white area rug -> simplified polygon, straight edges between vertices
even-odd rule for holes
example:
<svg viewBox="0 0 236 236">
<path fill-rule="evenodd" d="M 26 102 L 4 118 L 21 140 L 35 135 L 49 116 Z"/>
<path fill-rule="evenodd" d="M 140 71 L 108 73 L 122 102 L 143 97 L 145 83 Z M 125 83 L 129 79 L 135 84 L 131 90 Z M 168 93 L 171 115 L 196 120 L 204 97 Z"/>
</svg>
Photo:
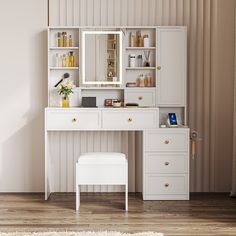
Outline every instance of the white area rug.
<svg viewBox="0 0 236 236">
<path fill-rule="evenodd" d="M 103 232 L 46 232 L 34 233 L 24 232 L 6 233 L 0 233 L 0 236 L 163 236 L 165 235 L 161 233 L 149 232 L 143 232 L 131 234 L 129 233 L 112 232 L 108 232 L 107 231 Z"/>
</svg>

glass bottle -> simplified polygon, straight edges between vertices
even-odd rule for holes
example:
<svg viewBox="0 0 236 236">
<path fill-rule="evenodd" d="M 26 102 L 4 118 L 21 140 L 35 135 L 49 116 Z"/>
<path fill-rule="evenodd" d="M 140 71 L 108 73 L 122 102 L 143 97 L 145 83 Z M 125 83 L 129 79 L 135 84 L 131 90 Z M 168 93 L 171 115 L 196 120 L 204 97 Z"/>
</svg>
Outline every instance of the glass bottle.
<svg viewBox="0 0 236 236">
<path fill-rule="evenodd" d="M 60 67 L 60 58 L 57 52 L 55 55 L 55 67 Z"/>
<path fill-rule="evenodd" d="M 72 47 L 73 43 L 72 42 L 72 35 L 69 35 L 68 44 L 69 47 Z"/>
<path fill-rule="evenodd" d="M 66 54 L 63 54 L 62 59 L 62 67 L 66 67 L 67 65 L 67 63 Z"/>
<path fill-rule="evenodd" d="M 67 34 L 68 33 L 64 32 L 63 37 L 63 47 L 67 47 Z"/>
<path fill-rule="evenodd" d="M 74 60 L 75 59 L 73 51 L 70 51 L 69 54 L 69 67 L 75 67 L 75 63 Z"/>
<path fill-rule="evenodd" d="M 135 43 L 135 37 L 133 33 L 131 31 L 130 36 L 130 44 L 129 42 L 130 45 L 128 46 L 133 47 L 136 45 L 134 45 Z"/>
<path fill-rule="evenodd" d="M 59 31 L 57 34 L 57 47 L 61 47 L 62 45 L 61 34 Z"/>
<path fill-rule="evenodd" d="M 143 41 L 142 38 L 141 31 L 138 31 L 137 34 L 137 47 L 142 47 L 143 43 L 141 42 Z"/>
</svg>

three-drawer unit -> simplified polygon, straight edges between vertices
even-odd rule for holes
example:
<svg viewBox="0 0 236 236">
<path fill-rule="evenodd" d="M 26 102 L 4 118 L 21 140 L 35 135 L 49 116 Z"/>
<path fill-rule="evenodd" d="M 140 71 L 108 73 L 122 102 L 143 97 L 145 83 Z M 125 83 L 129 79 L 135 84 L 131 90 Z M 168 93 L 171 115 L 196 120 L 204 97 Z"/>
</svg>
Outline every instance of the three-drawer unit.
<svg viewBox="0 0 236 236">
<path fill-rule="evenodd" d="M 169 129 L 150 130 L 144 132 L 143 172 L 143 200 L 189 200 L 189 128 L 171 128 Z"/>
</svg>

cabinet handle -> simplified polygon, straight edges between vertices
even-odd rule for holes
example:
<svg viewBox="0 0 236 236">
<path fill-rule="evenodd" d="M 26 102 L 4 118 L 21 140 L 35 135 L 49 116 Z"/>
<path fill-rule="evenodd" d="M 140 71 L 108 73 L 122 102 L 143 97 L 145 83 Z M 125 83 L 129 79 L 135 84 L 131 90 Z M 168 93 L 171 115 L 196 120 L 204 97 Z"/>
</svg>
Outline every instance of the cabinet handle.
<svg viewBox="0 0 236 236">
<path fill-rule="evenodd" d="M 165 162 L 165 166 L 168 166 L 170 163 L 169 162 Z"/>
<path fill-rule="evenodd" d="M 78 119 L 74 118 L 73 117 L 72 122 L 76 122 L 77 120 Z"/>
<path fill-rule="evenodd" d="M 168 144 L 171 142 L 169 140 L 164 140 L 166 141 L 163 143 Z"/>
<path fill-rule="evenodd" d="M 164 186 L 167 188 L 168 186 L 169 188 L 169 184 L 167 182 Z"/>
<path fill-rule="evenodd" d="M 143 100 L 143 97 L 141 96 L 137 98 L 140 100 Z"/>
<path fill-rule="evenodd" d="M 161 66 L 157 66 L 157 70 L 161 70 Z"/>
<path fill-rule="evenodd" d="M 128 118 L 128 122 L 132 122 L 132 118 Z"/>
</svg>

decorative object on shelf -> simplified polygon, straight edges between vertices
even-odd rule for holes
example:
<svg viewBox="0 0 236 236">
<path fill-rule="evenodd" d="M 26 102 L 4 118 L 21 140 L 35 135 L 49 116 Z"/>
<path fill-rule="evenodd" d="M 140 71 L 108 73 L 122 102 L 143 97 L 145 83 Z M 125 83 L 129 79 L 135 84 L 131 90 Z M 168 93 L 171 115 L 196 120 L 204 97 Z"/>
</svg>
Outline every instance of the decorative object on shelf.
<svg viewBox="0 0 236 236">
<path fill-rule="evenodd" d="M 125 106 L 129 108 L 129 107 L 131 108 L 134 107 L 132 108 L 137 107 L 140 105 L 137 103 L 126 103 Z"/>
<path fill-rule="evenodd" d="M 69 35 L 69 37 L 67 37 L 67 32 L 57 32 L 57 47 L 73 47 L 73 44 L 72 35 Z"/>
<path fill-rule="evenodd" d="M 140 74 L 136 80 L 136 86 L 139 87 L 144 87 L 145 86 L 144 81 L 145 78 L 143 74 Z"/>
<path fill-rule="evenodd" d="M 131 31 L 130 34 L 130 39 L 129 46 L 131 47 L 135 47 L 135 36 Z"/>
<path fill-rule="evenodd" d="M 66 79 L 70 77 L 70 74 L 68 73 L 64 73 L 62 77 L 59 82 L 55 85 L 54 84 L 55 89 L 64 79 Z"/>
<path fill-rule="evenodd" d="M 62 95 L 62 107 L 66 108 L 70 106 L 69 97 L 70 94 L 73 94 L 73 88 L 75 88 L 75 86 L 72 80 L 68 79 L 63 79 L 61 83 L 57 86 L 59 95 Z"/>
<path fill-rule="evenodd" d="M 81 102 L 82 107 L 96 107 L 96 97 L 82 97 L 82 104 Z"/>
<path fill-rule="evenodd" d="M 137 57 L 138 63 L 138 67 L 142 67 L 143 66 L 143 62 L 142 55 L 138 55 Z"/>
<path fill-rule="evenodd" d="M 72 47 L 73 43 L 72 42 L 72 35 L 69 35 L 68 44 L 69 47 Z"/>
<path fill-rule="evenodd" d="M 129 66 L 132 68 L 136 67 L 135 66 L 135 55 L 134 54 L 130 54 L 129 57 Z"/>
<path fill-rule="evenodd" d="M 144 67 L 150 67 L 150 50 L 146 51 L 145 49 L 144 51 L 145 60 L 144 63 Z"/>
<path fill-rule="evenodd" d="M 126 87 L 137 87 L 136 83 L 134 82 L 127 82 L 126 85 Z"/>
<path fill-rule="evenodd" d="M 56 68 L 59 67 L 76 67 L 75 53 L 72 51 L 71 50 L 68 54 L 64 54 L 59 56 L 59 55 L 57 52 L 54 56 L 54 65 Z"/>
<path fill-rule="evenodd" d="M 63 47 L 67 47 L 67 32 L 62 32 L 62 43 L 63 45 L 62 44 Z"/>
<path fill-rule="evenodd" d="M 112 105 L 112 99 L 105 99 L 104 102 L 104 106 L 107 107 L 111 107 Z"/>
<path fill-rule="evenodd" d="M 117 108 L 121 107 L 122 104 L 120 100 L 113 100 L 112 103 L 112 107 Z"/>
<path fill-rule="evenodd" d="M 60 67 L 60 58 L 58 53 L 56 53 L 55 56 L 55 64 L 54 62 L 55 66 L 56 67 Z"/>
<path fill-rule="evenodd" d="M 143 47 L 149 47 L 149 36 L 147 34 L 143 36 Z"/>
<path fill-rule="evenodd" d="M 142 47 L 143 45 L 143 43 L 142 40 L 143 42 L 142 37 L 141 31 L 137 31 L 137 47 Z"/>
<path fill-rule="evenodd" d="M 61 33 L 59 31 L 57 34 L 57 47 L 61 47 L 62 45 Z"/>
</svg>

